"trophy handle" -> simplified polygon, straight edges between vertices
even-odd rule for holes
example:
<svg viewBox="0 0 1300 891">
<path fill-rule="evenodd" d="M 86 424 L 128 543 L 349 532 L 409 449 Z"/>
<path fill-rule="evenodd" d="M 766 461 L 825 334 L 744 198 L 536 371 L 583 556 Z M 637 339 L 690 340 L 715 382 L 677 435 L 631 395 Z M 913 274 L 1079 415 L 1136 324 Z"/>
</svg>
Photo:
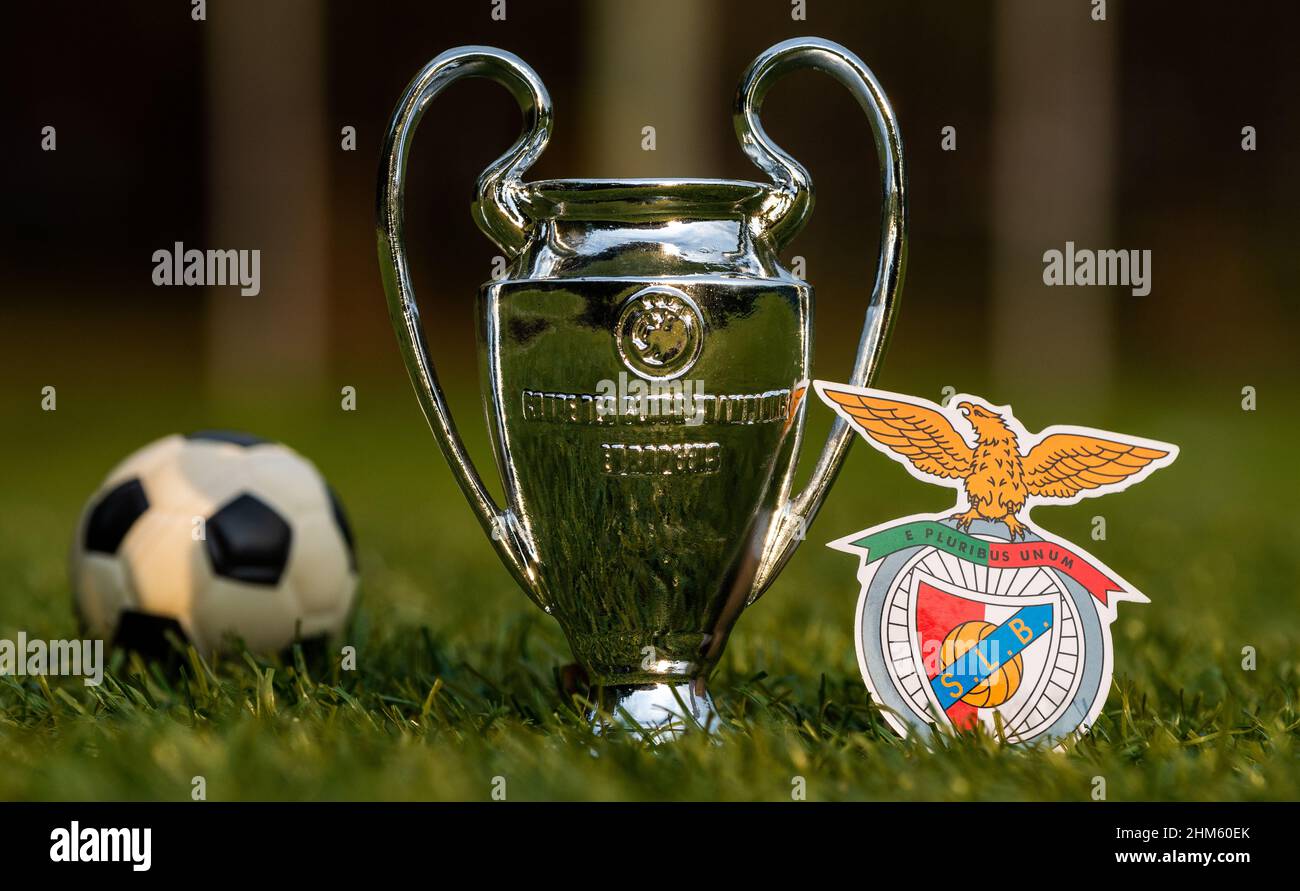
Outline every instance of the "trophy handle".
<svg viewBox="0 0 1300 891">
<path fill-rule="evenodd" d="M 382 151 L 377 207 L 378 255 L 391 318 L 405 364 L 427 422 L 461 488 L 504 563 L 527 594 L 545 610 L 544 594 L 530 568 L 534 549 L 528 533 L 518 522 L 513 509 L 503 512 L 492 499 L 463 446 L 438 380 L 422 329 L 408 265 L 404 239 L 404 199 L 406 164 L 411 140 L 428 103 L 452 82 L 465 77 L 486 77 L 506 87 L 517 100 L 525 119 L 524 130 L 515 144 L 480 176 L 473 213 L 480 227 L 507 253 L 514 257 L 527 243 L 531 225 L 521 210 L 522 174 L 543 151 L 551 132 L 552 110 L 549 94 L 534 71 L 515 55 L 492 47 L 470 46 L 451 49 L 431 60 L 411 82 L 397 106 Z M 507 486 L 507 503 L 513 506 L 515 497 Z"/>
<path fill-rule="evenodd" d="M 740 80 L 734 118 L 737 136 L 746 155 L 771 178 L 777 188 L 773 197 L 759 212 L 758 223 L 778 249 L 791 239 L 807 219 L 813 204 L 813 189 L 807 170 L 768 137 L 758 119 L 762 104 L 771 83 L 787 72 L 810 67 L 828 74 L 848 89 L 870 119 L 881 170 L 883 195 L 879 256 L 875 280 L 849 383 L 856 386 L 869 386 L 883 356 L 903 281 L 906 262 L 906 181 L 901 136 L 893 109 L 873 73 L 855 54 L 837 43 L 817 38 L 798 38 L 776 44 L 758 56 Z M 821 505 L 845 458 L 854 434 L 848 424 L 837 416 L 806 488 L 790 498 L 791 471 L 784 482 L 783 499 L 764 542 L 749 602 L 759 598 L 794 552 Z"/>
</svg>

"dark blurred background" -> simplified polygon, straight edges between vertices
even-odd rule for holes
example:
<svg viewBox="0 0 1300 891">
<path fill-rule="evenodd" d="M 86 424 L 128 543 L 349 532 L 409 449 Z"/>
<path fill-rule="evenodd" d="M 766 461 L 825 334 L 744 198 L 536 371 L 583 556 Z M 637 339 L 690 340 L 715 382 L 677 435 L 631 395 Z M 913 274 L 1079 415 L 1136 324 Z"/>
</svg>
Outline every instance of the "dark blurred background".
<svg viewBox="0 0 1300 891">
<path fill-rule="evenodd" d="M 905 300 L 883 385 L 912 383 L 928 394 L 947 384 L 1009 402 L 1043 383 L 1095 404 L 1137 374 L 1179 384 L 1231 374 L 1230 389 L 1297 368 L 1294 240 L 1300 199 L 1294 6 L 1259 2 L 1108 2 L 1105 22 L 1092 21 L 1089 0 L 946 3 L 812 1 L 800 22 L 788 2 L 509 1 L 499 22 L 491 0 L 392 3 L 212 0 L 203 22 L 178 2 L 8 3 L 3 71 L 3 355 L 6 385 L 51 382 L 79 374 L 108 387 L 167 369 L 210 399 L 262 398 L 274 387 L 393 376 L 398 362 L 379 287 L 372 226 L 377 154 L 389 115 L 404 86 L 425 61 L 450 46 L 481 42 L 515 51 L 540 73 L 557 107 L 554 139 L 530 176 L 760 176 L 736 147 L 729 114 L 737 77 L 761 48 L 794 35 L 813 34 L 844 42 L 872 67 L 896 106 L 909 156 L 912 239 Z M 792 75 L 770 97 L 763 117 L 769 133 L 812 171 L 819 198 L 812 222 L 786 253 L 803 256 L 818 292 L 819 377 L 843 376 L 876 257 L 878 171 L 867 122 L 841 87 L 815 73 Z M 517 135 L 520 117 L 507 93 L 487 81 L 466 81 L 438 99 L 423 123 L 411 164 L 409 234 L 422 301 L 442 304 L 433 341 L 446 375 L 470 364 L 473 296 L 496 252 L 469 220 L 473 180 Z M 1152 293 L 1136 298 L 1123 288 L 1043 288 L 1042 252 L 1069 239 L 1084 247 L 1152 250 Z M 263 292 L 153 286 L 151 253 L 178 240 L 188 247 L 261 249 Z M 640 150 L 642 126 L 657 127 L 657 151 Z M 1242 151 L 1242 126 L 1257 128 L 1259 150 Z M 57 151 L 42 151 L 42 126 L 56 127 Z M 944 126 L 956 128 L 956 151 L 940 149 Z M 342 150 L 343 127 L 356 127 L 356 151 Z"/>
</svg>

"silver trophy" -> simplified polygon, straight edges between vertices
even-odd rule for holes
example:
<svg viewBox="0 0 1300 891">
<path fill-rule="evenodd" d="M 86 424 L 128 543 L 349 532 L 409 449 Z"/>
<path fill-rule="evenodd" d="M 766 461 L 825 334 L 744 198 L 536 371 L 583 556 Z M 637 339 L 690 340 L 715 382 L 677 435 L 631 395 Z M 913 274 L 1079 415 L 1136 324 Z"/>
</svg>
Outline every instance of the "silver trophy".
<svg viewBox="0 0 1300 891">
<path fill-rule="evenodd" d="M 403 357 L 431 430 L 476 515 L 506 566 L 529 597 L 558 621 L 596 690 L 592 715 L 598 726 L 671 737 L 690 725 L 713 729 L 718 719 L 705 684 L 740 613 L 766 590 L 800 543 L 845 458 L 854 433 L 837 418 L 804 490 L 792 493 L 812 356 L 813 290 L 784 267 L 778 256 L 811 214 L 813 193 L 809 172 L 767 137 L 758 117 L 765 94 L 779 76 L 802 67 L 826 72 L 851 92 L 871 121 L 882 175 L 883 205 L 878 266 L 850 383 L 867 386 L 879 365 L 902 284 L 906 252 L 905 175 L 901 139 L 893 110 L 873 74 L 857 56 L 836 43 L 809 37 L 782 42 L 762 53 L 742 76 L 733 121 L 741 147 L 771 183 L 703 179 L 522 181 L 551 136 L 552 102 L 534 70 L 510 52 L 475 45 L 445 51 L 419 71 L 396 107 L 382 155 L 377 205 L 378 250 L 384 286 Z M 485 487 L 455 429 L 422 332 L 402 234 L 406 160 L 413 134 L 431 99 L 462 77 L 488 77 L 511 90 L 526 119 L 521 138 L 479 178 L 472 216 L 510 261 L 505 275 L 479 289 L 477 315 L 484 405 L 506 501 L 498 506 Z"/>
</svg>

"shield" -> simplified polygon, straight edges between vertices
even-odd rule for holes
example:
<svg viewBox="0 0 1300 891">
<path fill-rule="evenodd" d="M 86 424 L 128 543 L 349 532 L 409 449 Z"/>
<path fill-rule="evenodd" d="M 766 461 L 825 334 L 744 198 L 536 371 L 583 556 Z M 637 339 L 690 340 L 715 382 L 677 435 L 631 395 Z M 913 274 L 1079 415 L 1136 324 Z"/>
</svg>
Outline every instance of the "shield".
<svg viewBox="0 0 1300 891">
<path fill-rule="evenodd" d="M 979 591 L 919 571 L 912 573 L 908 621 L 914 661 L 928 682 L 922 685 L 932 715 L 958 730 L 980 723 L 994 733 L 1000 720 L 1002 732 L 1011 742 L 1051 722 L 1057 712 L 1068 704 L 1073 670 L 1078 661 L 1078 643 L 1059 587 L 1038 594 L 1009 596 Z"/>
</svg>

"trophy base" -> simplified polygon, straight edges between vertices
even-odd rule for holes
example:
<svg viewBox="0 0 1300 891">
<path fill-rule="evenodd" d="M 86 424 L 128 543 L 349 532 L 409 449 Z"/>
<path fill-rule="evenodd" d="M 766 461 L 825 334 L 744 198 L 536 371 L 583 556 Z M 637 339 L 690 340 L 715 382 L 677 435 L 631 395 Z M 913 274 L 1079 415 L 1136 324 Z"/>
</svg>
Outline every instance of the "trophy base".
<svg viewBox="0 0 1300 891">
<path fill-rule="evenodd" d="M 660 742 L 670 741 L 692 732 L 718 737 L 721 723 L 711 697 L 702 683 L 686 681 L 675 683 L 659 683 L 598 687 L 595 707 L 587 715 L 599 735 L 630 734 L 637 738 Z"/>
</svg>

